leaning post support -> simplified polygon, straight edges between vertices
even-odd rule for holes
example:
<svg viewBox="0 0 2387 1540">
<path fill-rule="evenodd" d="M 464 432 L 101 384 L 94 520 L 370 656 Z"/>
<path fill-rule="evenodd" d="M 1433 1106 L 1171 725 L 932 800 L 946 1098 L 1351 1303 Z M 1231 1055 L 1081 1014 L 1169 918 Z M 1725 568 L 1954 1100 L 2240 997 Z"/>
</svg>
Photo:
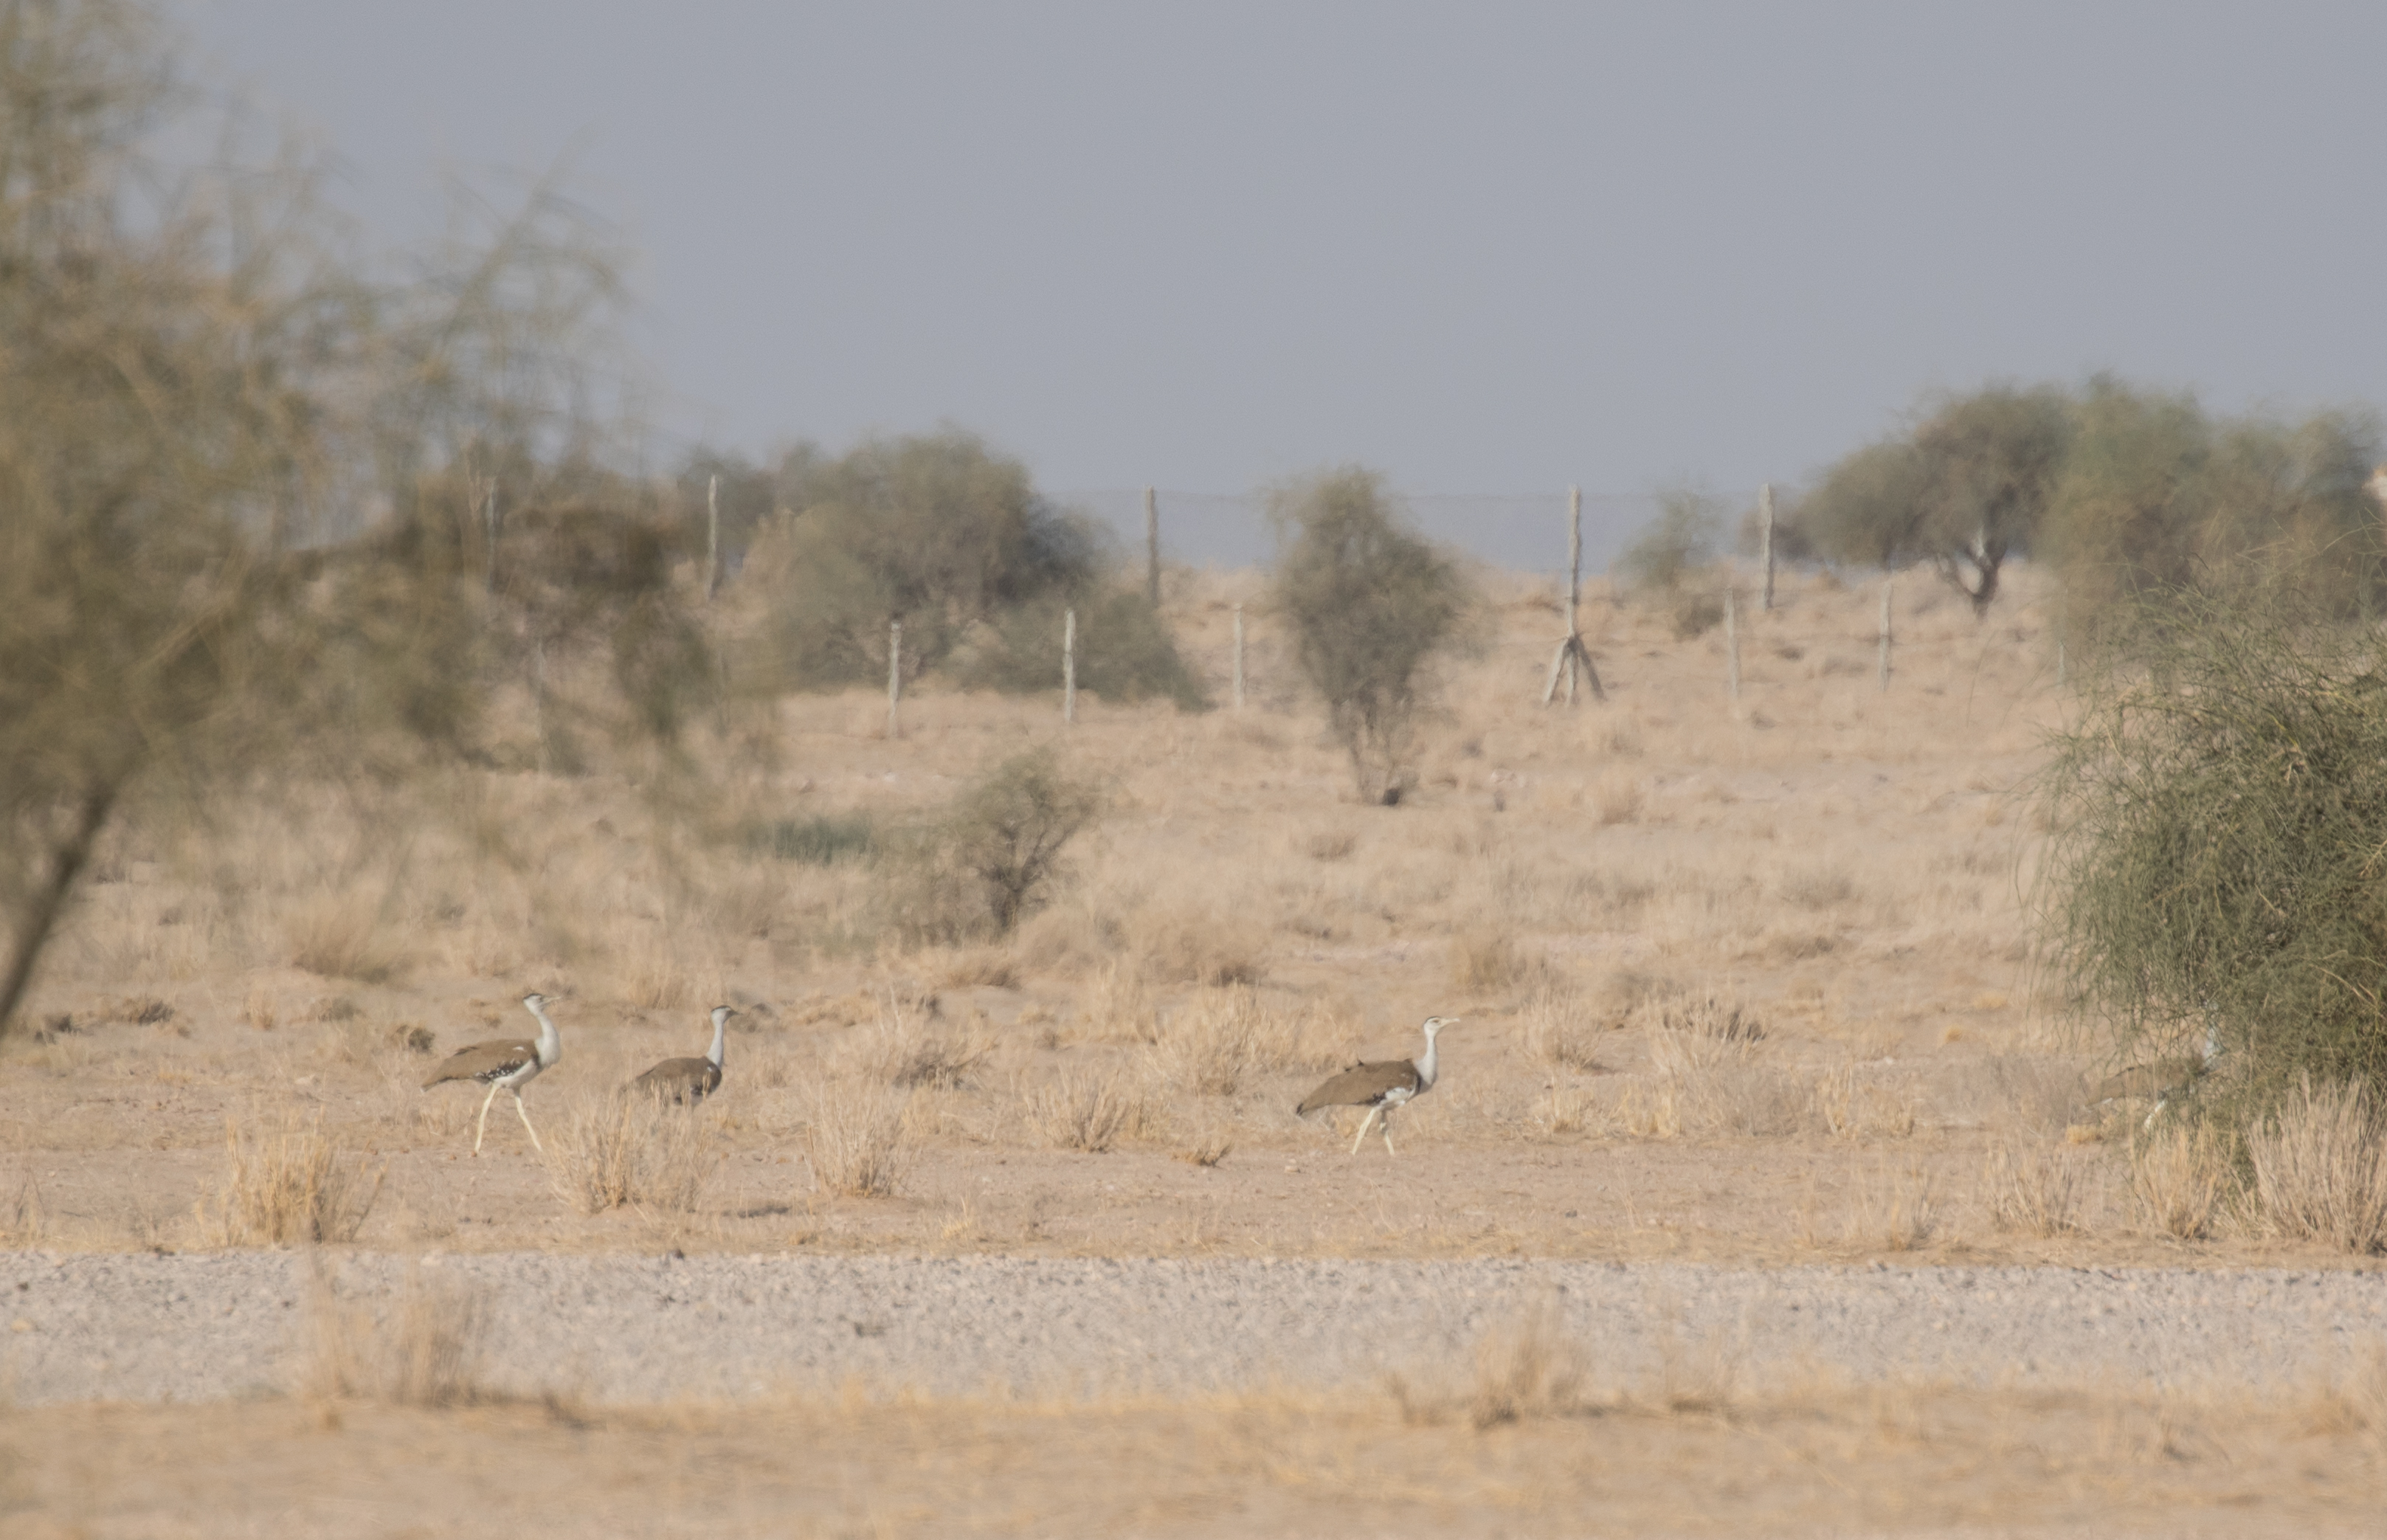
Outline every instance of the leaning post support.
<svg viewBox="0 0 2387 1540">
<path fill-rule="evenodd" d="M 1566 602 L 1567 631 L 1554 655 L 1543 701 L 1545 708 L 1554 701 L 1562 672 L 1565 679 L 1567 704 L 1574 705 L 1578 670 L 1586 677 L 1595 699 L 1605 701 L 1605 692 L 1596 668 L 1580 636 L 1579 612 L 1581 543 L 1580 535 L 1581 495 L 1579 486 L 1569 487 L 1569 575 Z"/>
</svg>

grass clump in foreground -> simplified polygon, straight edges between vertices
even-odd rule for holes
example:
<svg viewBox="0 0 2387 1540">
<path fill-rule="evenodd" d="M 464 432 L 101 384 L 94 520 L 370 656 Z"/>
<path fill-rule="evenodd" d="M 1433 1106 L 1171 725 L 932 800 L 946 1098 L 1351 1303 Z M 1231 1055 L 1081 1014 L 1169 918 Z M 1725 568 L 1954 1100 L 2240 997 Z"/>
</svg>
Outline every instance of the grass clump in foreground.
<svg viewBox="0 0 2387 1540">
<path fill-rule="evenodd" d="M 307 1244 L 352 1242 L 377 1201 L 387 1166 L 367 1171 L 362 1158 L 346 1158 L 322 1129 L 321 1117 L 304 1120 L 294 1111 L 275 1130 L 249 1129 L 235 1121 L 227 1124 L 228 1173 L 221 1193 L 218 1226 L 222 1244 Z"/>
</svg>

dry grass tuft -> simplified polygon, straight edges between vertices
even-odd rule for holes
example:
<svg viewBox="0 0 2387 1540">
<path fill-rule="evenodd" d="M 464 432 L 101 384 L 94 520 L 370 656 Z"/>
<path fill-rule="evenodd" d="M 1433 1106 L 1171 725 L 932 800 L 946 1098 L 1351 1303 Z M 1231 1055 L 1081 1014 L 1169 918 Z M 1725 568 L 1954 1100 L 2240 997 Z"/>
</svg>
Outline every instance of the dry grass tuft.
<svg viewBox="0 0 2387 1540">
<path fill-rule="evenodd" d="M 1231 1133 L 1224 1123 L 1206 1119 L 1172 1152 L 1176 1159 L 1204 1168 L 1215 1168 L 1224 1160 L 1233 1148 Z"/>
<path fill-rule="evenodd" d="M 1534 1126 L 1547 1137 L 1586 1131 L 1604 1121 L 1597 1094 L 1588 1087 L 1554 1082 L 1547 1086 L 1534 1103 L 1530 1116 Z"/>
<path fill-rule="evenodd" d="M 2078 1211 L 2087 1176 L 2078 1159 L 2068 1151 L 2000 1143 L 1989 1149 L 1981 1180 L 1984 1205 L 1998 1230 L 2048 1238 L 2078 1231 Z"/>
<path fill-rule="evenodd" d="M 1915 1160 L 1892 1164 L 1885 1159 L 1871 1176 L 1860 1180 L 1843 1235 L 1848 1243 L 1860 1249 L 1902 1253 L 1922 1248 L 1937 1234 L 1940 1221 L 1936 1181 L 1930 1169 Z"/>
<path fill-rule="evenodd" d="M 47 1215 L 31 1166 L 20 1173 L 15 1193 L 4 1203 L 0 1203 L 0 1249 L 29 1250 L 40 1245 L 47 1234 Z"/>
<path fill-rule="evenodd" d="M 2170 1125 L 2133 1142 L 2130 1155 L 2130 1190 L 2137 1210 L 2156 1232 L 2182 1241 L 2208 1237 L 2231 1184 L 2228 1155 L 2220 1139 L 2208 1128 Z"/>
<path fill-rule="evenodd" d="M 2280 1236 L 2323 1242 L 2335 1249 L 2357 1255 L 2379 1251 L 2387 1242 L 2387 1135 L 2358 1083 L 2316 1086 L 2306 1080 L 2271 1115 L 2249 1131 L 2247 1139 L 2255 1197 L 2266 1224 Z"/>
<path fill-rule="evenodd" d="M 319 1269 L 312 1293 L 313 1355 L 306 1373 L 305 1392 L 315 1400 L 361 1399 L 405 1407 L 445 1407 L 484 1399 L 477 1382 L 488 1315 L 483 1299 L 463 1286 L 431 1278 L 419 1265 L 410 1269 L 402 1292 L 386 1317 L 378 1318 L 365 1306 L 342 1298 L 334 1280 Z"/>
<path fill-rule="evenodd" d="M 1093 1036 L 1104 1041 L 1150 1042 L 1157 1040 L 1157 1016 L 1141 971 L 1130 963 L 1114 962 L 1097 971 L 1078 1012 L 1079 1019 L 1090 1025 Z"/>
<path fill-rule="evenodd" d="M 1564 1331 L 1559 1299 L 1546 1296 L 1509 1322 L 1488 1331 L 1477 1347 L 1475 1380 L 1467 1405 L 1468 1420 L 1477 1431 L 1525 1420 L 1579 1414 L 1585 1409 L 1585 1386 L 1587 1376 L 1580 1346 Z"/>
<path fill-rule="evenodd" d="M 1548 1293 L 1508 1319 L 1489 1327 L 1479 1339 L 1473 1355 L 1472 1376 L 1461 1387 L 1438 1391 L 1419 1385 L 1398 1373 L 1388 1376 L 1385 1383 L 1406 1424 L 1433 1427 L 1463 1419 L 1476 1432 L 1534 1420 L 1578 1416 L 1596 1410 L 1587 1394 L 1588 1372 L 1580 1344 L 1565 1331 L 1560 1296 Z"/>
<path fill-rule="evenodd" d="M 1205 991 L 1157 1027 L 1153 1064 L 1163 1079 L 1196 1095 L 1228 1096 L 1246 1088 L 1257 1075 L 1339 1063 L 1344 1023 L 1316 1008 L 1291 1015 L 1269 1009 L 1247 988 Z"/>
<path fill-rule="evenodd" d="M 936 975 L 940 988 L 960 989 L 976 987 L 1017 989 L 1019 983 L 1018 964 L 1006 949 L 986 946 L 955 951 L 943 961 Z"/>
<path fill-rule="evenodd" d="M 822 1084 L 815 1086 L 802 1138 L 817 1187 L 837 1196 L 884 1197 L 895 1194 L 917 1160 L 918 1144 L 910 1116 L 912 1093 L 882 1086 L 853 1087 Z"/>
<path fill-rule="evenodd" d="M 282 1018 L 278 993 L 261 981 L 251 985 L 243 1012 L 243 1019 L 252 1028 L 260 1031 L 273 1031 Z"/>
<path fill-rule="evenodd" d="M 368 1173 L 362 1157 L 347 1160 L 322 1127 L 321 1115 L 306 1120 L 295 1112 L 286 1114 L 278 1131 L 246 1130 L 235 1120 L 227 1120 L 227 1149 L 230 1168 L 221 1196 L 220 1231 L 223 1244 L 340 1243 L 353 1240 L 377 1201 L 386 1172 L 386 1164 Z"/>
<path fill-rule="evenodd" d="M 1358 843 L 1357 835 L 1346 829 L 1313 833 L 1307 838 L 1302 846 L 1304 852 L 1310 859 L 1320 862 L 1335 862 L 1346 859 L 1354 853 Z"/>
<path fill-rule="evenodd" d="M 1655 1034 L 1670 1034 L 1681 1040 L 1703 1039 L 1722 1046 L 1716 1056 L 1725 1056 L 1724 1050 L 1736 1050 L 1759 1041 L 1766 1036 L 1762 1023 L 1744 1005 L 1709 991 L 1650 994 L 1634 1011 L 1636 1020 Z"/>
<path fill-rule="evenodd" d="M 620 998 L 631 1004 L 649 1009 L 681 1009 L 698 1004 L 701 992 L 697 974 L 685 961 L 681 949 L 668 938 L 645 929 L 638 940 L 623 950 L 616 978 Z"/>
<path fill-rule="evenodd" d="M 656 1098 L 614 1092 L 567 1104 L 559 1123 L 549 1134 L 546 1164 L 553 1191 L 580 1213 L 592 1216 L 616 1207 L 634 1206 L 682 1213 L 693 1211 L 723 1159 L 708 1134 L 702 1109 L 672 1107 Z"/>
<path fill-rule="evenodd" d="M 1247 915 L 1207 910 L 1141 910 L 1127 925 L 1127 940 L 1144 974 L 1155 980 L 1218 987 L 1257 985 L 1267 975 L 1269 934 L 1264 924 Z"/>
<path fill-rule="evenodd" d="M 322 898 L 284 917 L 283 931 L 291 965 L 320 976 L 376 983 L 386 982 L 404 969 L 407 953 L 384 922 L 379 905 L 359 894 Z"/>
<path fill-rule="evenodd" d="M 1604 827 L 1636 823 L 1642 816 L 1645 800 L 1640 782 L 1636 777 L 1621 774 L 1612 774 L 1600 778 L 1594 789 L 1593 802 L 1598 823 Z"/>
<path fill-rule="evenodd" d="M 1546 989 L 1535 992 L 1522 1013 L 1522 1043 L 1529 1056 L 1551 1070 L 1596 1071 L 1596 1045 L 1607 1028 L 1579 994 L 1568 990 Z"/>
<path fill-rule="evenodd" d="M 1463 991 L 1484 992 L 1506 991 L 1547 972 L 1547 964 L 1522 950 L 1505 930 L 1484 927 L 1465 928 L 1451 939 L 1449 974 L 1452 984 Z"/>
<path fill-rule="evenodd" d="M 898 1088 L 941 1087 L 956 1088 L 966 1085 L 969 1072 L 992 1053 L 997 1041 L 982 1019 L 973 1016 L 966 1024 L 953 1025 L 915 1008 L 911 1010 L 890 991 L 885 995 L 879 1018 L 862 1030 L 851 1051 L 867 1074 Z"/>
<path fill-rule="evenodd" d="M 1142 1132 L 1148 1115 L 1143 1096 L 1116 1074 L 1095 1075 L 1064 1071 L 1055 1081 L 1029 1096 L 1026 1112 L 1029 1126 L 1048 1147 L 1094 1153 L 1106 1153 L 1123 1137 Z"/>
<path fill-rule="evenodd" d="M 1861 1079 L 1858 1066 L 1851 1062 L 1825 1073 L 1816 1083 L 1812 1101 L 1817 1115 L 1827 1131 L 1838 1138 L 1886 1137 L 1903 1138 L 1913 1134 L 1917 1117 L 1913 1101 L 1884 1085 Z"/>
</svg>

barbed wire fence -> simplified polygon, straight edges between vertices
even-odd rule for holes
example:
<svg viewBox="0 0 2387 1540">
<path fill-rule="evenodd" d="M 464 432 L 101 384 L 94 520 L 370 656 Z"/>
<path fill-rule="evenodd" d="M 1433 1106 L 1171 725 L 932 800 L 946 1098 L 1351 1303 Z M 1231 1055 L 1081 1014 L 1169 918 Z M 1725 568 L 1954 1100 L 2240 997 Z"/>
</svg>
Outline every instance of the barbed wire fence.
<svg viewBox="0 0 2387 1540">
<path fill-rule="evenodd" d="M 1228 569 L 1269 564 L 1276 554 L 1277 536 L 1267 516 L 1265 494 L 1201 492 L 1162 488 L 1082 488 L 1055 495 L 1055 502 L 1087 513 L 1114 533 L 1140 564 L 1145 553 L 1147 496 L 1156 516 L 1161 558 L 1169 563 Z M 1410 493 L 1398 499 L 1421 533 L 1497 568 L 1561 575 L 1567 567 L 1568 489 L 1532 493 Z M 1603 573 L 1637 531 L 1659 515 L 1655 494 L 1583 493 L 1583 567 L 1587 574 Z"/>
</svg>

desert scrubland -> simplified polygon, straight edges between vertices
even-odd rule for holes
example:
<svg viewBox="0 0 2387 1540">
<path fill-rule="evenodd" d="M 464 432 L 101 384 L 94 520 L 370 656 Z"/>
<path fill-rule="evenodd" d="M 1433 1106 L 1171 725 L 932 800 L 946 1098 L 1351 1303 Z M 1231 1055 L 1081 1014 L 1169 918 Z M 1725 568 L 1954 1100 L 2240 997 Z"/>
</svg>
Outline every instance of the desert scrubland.
<svg viewBox="0 0 2387 1540">
<path fill-rule="evenodd" d="M 1474 651 L 1449 665 L 1399 806 L 1362 806 L 1247 573 L 1170 572 L 1164 611 L 1219 709 L 1078 702 L 922 689 L 890 738 L 883 695 L 789 696 L 697 734 L 711 764 L 698 805 L 616 763 L 569 776 L 500 763 L 389 792 L 268 786 L 115 837 L 0 1066 L 0 1244 L 51 1255 L 305 1245 L 322 1260 L 294 1382 L 235 1416 L 172 1407 L 52 1405 L 0 1414 L 1 1490 L 43 1534 L 267 1533 L 345 1521 L 358 1533 L 575 1533 L 634 1510 L 666 1533 L 1545 1533 L 1590 1521 L 1634 1532 L 2356 1532 L 2377 1505 L 2387 1396 L 2373 1358 L 2280 1383 L 2011 1385 L 1996 1370 L 1772 1379 L 1619 1370 L 1535 1314 L 1524 1290 L 1439 1379 L 1171 1395 L 928 1395 L 892 1379 L 636 1407 L 474 1384 L 467 1344 L 400 1311 L 339 1325 L 342 1256 L 475 1253 L 1655 1261 L 1794 1268 L 2370 1269 L 2358 1252 L 2281 1235 L 2178 1127 L 2083 1095 L 2113 1056 L 2046 1004 L 2030 922 L 2044 828 L 2031 781 L 2069 700 L 2029 574 L 1986 620 L 1920 575 L 1898 581 L 1889 687 L 1876 682 L 1879 587 L 1787 578 L 1774 612 L 1742 600 L 1737 709 L 1722 628 L 1680 640 L 1666 612 L 1589 590 L 1585 626 L 1610 699 L 1539 706 L 1560 612 L 1547 579 L 1482 574 L 1490 611 Z M 916 891 L 884 841 L 1020 751 L 1042 746 L 1105 795 L 1042 906 L 1005 939 L 923 941 Z M 564 1057 L 524 1092 L 543 1156 L 499 1094 L 480 1158 L 470 1155 L 479 1088 L 418 1083 L 455 1046 L 530 1029 L 517 998 L 550 995 Z M 1294 1102 L 1343 1064 L 1417 1053 L 1426 1015 L 1463 1017 L 1441 1038 L 1442 1081 L 1354 1156 L 1357 1114 L 1297 1120 Z M 706 1006 L 733 1004 L 723 1090 L 693 1112 L 625 1102 L 616 1088 L 658 1058 L 703 1051 Z M 1229 705 L 1232 606 L 1247 601 L 1249 701 Z"/>
</svg>

